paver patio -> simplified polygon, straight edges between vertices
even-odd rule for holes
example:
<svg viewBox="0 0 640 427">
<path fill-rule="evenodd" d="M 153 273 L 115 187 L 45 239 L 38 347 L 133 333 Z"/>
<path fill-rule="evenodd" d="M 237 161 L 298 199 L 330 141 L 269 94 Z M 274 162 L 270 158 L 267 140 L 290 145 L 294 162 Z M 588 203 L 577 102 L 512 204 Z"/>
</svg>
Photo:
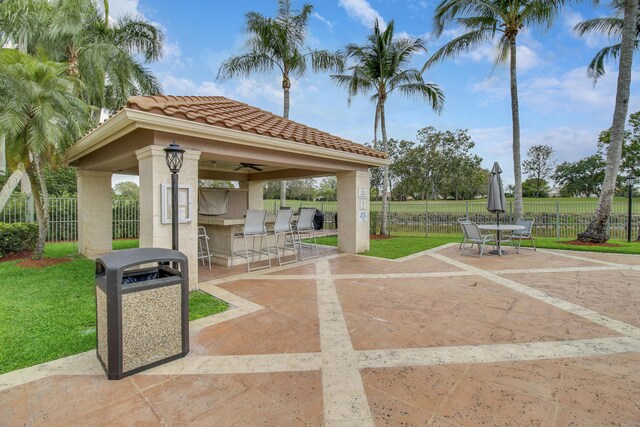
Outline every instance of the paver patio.
<svg viewBox="0 0 640 427">
<path fill-rule="evenodd" d="M 93 351 L 0 376 L 0 425 L 112 425 L 116 424 L 167 425 L 388 425 L 640 425 L 640 256 L 525 250 L 520 255 L 473 257 L 460 255 L 456 245 L 448 245 L 398 260 L 388 260 L 327 252 L 317 260 L 245 274 L 242 267 L 228 270 L 223 278 L 203 269 L 200 276 L 212 278 L 200 287 L 233 305 L 227 312 L 191 323 L 191 353 L 185 358 L 120 381 L 107 381 Z"/>
</svg>

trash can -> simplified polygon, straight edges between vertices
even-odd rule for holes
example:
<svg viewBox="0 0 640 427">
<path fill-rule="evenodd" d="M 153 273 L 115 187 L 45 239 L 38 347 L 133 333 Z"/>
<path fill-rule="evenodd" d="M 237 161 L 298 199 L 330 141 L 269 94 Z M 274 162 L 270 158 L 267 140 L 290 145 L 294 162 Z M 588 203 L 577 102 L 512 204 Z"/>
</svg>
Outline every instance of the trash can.
<svg viewBox="0 0 640 427">
<path fill-rule="evenodd" d="M 96 259 L 96 318 L 97 356 L 109 379 L 120 379 L 135 373 L 185 356 L 189 352 L 188 311 L 188 301 L 189 293 L 187 257 L 179 251 L 157 248 L 141 248 L 117 251 Z"/>
<path fill-rule="evenodd" d="M 317 230 L 322 230 L 324 227 L 324 212 L 320 211 L 321 210 L 316 209 L 313 220 L 314 229 Z"/>
</svg>

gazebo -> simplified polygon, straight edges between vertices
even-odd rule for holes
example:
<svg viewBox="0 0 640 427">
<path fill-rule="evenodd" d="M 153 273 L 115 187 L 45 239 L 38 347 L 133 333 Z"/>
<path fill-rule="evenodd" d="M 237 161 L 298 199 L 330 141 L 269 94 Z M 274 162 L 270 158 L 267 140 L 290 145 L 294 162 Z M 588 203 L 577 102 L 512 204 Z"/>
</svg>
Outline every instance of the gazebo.
<svg viewBox="0 0 640 427">
<path fill-rule="evenodd" d="M 140 96 L 130 98 L 124 107 L 90 132 L 69 149 L 69 163 L 77 168 L 79 253 L 91 258 L 110 252 L 112 247 L 112 195 L 111 178 L 114 173 L 138 175 L 140 184 L 140 247 L 171 247 L 171 227 L 163 216 L 163 193 L 170 182 L 170 175 L 163 150 L 173 140 L 186 150 L 179 183 L 192 190 L 198 190 L 198 179 L 208 179 L 237 181 L 241 189 L 247 192 L 247 208 L 263 209 L 263 184 L 270 180 L 293 179 L 336 175 L 338 184 L 339 252 L 358 253 L 369 249 L 369 167 L 386 165 L 388 161 L 385 154 L 367 147 L 234 100 L 219 96 Z M 180 248 L 189 258 L 191 287 L 197 287 L 197 252 L 198 202 L 197 191 L 184 193 L 188 199 L 180 229 Z M 259 171 L 241 164 L 260 164 Z"/>
</svg>

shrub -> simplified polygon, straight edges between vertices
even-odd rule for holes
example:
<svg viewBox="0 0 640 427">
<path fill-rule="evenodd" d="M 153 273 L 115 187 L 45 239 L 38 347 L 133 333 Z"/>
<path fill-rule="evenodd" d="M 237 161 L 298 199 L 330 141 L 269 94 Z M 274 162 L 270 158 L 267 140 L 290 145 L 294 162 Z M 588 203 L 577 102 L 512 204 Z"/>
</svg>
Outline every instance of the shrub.
<svg viewBox="0 0 640 427">
<path fill-rule="evenodd" d="M 38 239 L 38 225 L 34 223 L 0 223 L 0 257 L 4 256 L 8 254 L 34 250 Z"/>
</svg>

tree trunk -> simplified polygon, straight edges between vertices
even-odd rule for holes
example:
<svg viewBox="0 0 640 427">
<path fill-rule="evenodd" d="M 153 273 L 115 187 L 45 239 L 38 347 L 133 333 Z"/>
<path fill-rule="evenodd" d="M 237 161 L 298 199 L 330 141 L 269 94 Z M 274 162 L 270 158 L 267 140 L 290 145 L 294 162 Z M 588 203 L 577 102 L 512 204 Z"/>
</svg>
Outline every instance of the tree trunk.
<svg viewBox="0 0 640 427">
<path fill-rule="evenodd" d="M 283 73 L 282 86 L 284 94 L 284 102 L 283 116 L 286 120 L 289 118 L 290 104 L 290 88 L 291 84 L 288 75 L 284 74 Z M 286 181 L 280 181 L 280 207 L 285 207 L 287 186 Z"/>
<path fill-rule="evenodd" d="M 610 216 L 617 179 L 620 167 L 624 132 L 630 94 L 632 63 L 635 42 L 636 20 L 638 8 L 638 0 L 625 0 L 625 7 L 620 55 L 619 71 L 617 85 L 616 100 L 610 136 L 610 142 L 607 152 L 607 165 L 605 171 L 605 175 L 599 198 L 599 204 L 594 218 L 583 233 L 578 233 L 578 240 L 586 242 L 594 242 L 599 243 L 606 242 L 609 238 L 607 224 Z"/>
<path fill-rule="evenodd" d="M 49 219 L 49 197 L 44 178 L 44 171 L 39 156 L 34 156 L 33 162 L 26 171 L 32 184 L 32 188 L 35 208 L 39 231 L 39 237 L 33 255 L 33 259 L 40 259 L 43 257 L 45 244 L 48 231 Z"/>
<path fill-rule="evenodd" d="M 514 203 L 515 217 L 519 218 L 523 216 L 522 181 L 520 143 L 520 126 L 517 81 L 517 64 L 516 35 L 510 37 L 510 82 L 511 98 L 512 120 L 513 146 L 513 156 L 515 188 L 514 193 Z"/>
<path fill-rule="evenodd" d="M 389 166 L 385 165 L 383 168 L 383 185 L 381 221 L 381 226 L 380 235 L 389 235 L 388 224 L 389 203 L 388 199 L 389 183 Z M 383 152 L 388 154 L 388 144 L 386 130 L 385 116 L 384 101 L 380 101 L 380 122 L 383 145 Z"/>
<path fill-rule="evenodd" d="M 7 171 L 6 152 L 6 146 L 5 139 L 4 135 L 0 135 L 0 175 L 4 175 Z"/>
<path fill-rule="evenodd" d="M 16 169 L 9 178 L 5 184 L 0 192 L 0 213 L 3 210 L 10 197 L 14 190 L 21 181 L 22 177 L 24 173 L 21 169 Z"/>
</svg>

